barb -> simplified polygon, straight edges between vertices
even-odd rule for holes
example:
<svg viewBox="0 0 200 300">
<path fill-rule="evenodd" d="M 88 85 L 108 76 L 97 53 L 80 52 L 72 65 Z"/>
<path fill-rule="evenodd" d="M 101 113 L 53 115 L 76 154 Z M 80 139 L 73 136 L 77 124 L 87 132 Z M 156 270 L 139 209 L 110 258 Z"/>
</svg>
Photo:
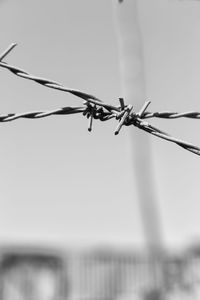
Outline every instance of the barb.
<svg viewBox="0 0 200 300">
<path fill-rule="evenodd" d="M 0 122 L 7 122 L 22 118 L 31 119 L 37 119 L 55 115 L 60 115 L 81 114 L 89 119 L 88 130 L 92 130 L 93 119 L 97 119 L 101 121 L 107 121 L 114 118 L 119 122 L 115 132 L 116 136 L 119 133 L 123 126 L 128 126 L 132 125 L 142 130 L 160 138 L 177 144 L 179 146 L 195 154 L 200 155 L 200 148 L 192 144 L 173 137 L 161 130 L 151 125 L 143 119 L 157 118 L 174 119 L 185 117 L 184 118 L 200 119 L 200 112 L 193 111 L 180 113 L 167 111 L 161 112 L 148 112 L 146 111 L 150 103 L 150 101 L 145 102 L 143 106 L 139 112 L 134 113 L 132 105 L 125 105 L 123 97 L 119 99 L 120 105 L 111 105 L 106 103 L 94 96 L 75 89 L 68 88 L 56 82 L 55 81 L 32 75 L 25 71 L 2 61 L 6 56 L 17 44 L 11 44 L 0 56 L 0 67 L 7 69 L 18 76 L 33 81 L 46 87 L 70 93 L 84 100 L 82 107 L 64 107 L 49 111 L 37 111 L 21 113 L 11 113 L 3 115 L 0 115 Z"/>
</svg>

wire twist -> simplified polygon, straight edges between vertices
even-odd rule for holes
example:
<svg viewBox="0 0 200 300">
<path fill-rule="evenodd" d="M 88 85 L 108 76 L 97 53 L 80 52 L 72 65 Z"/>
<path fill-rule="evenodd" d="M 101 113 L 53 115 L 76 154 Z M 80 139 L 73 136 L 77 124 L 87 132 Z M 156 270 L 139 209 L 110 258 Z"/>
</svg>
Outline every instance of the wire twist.
<svg viewBox="0 0 200 300">
<path fill-rule="evenodd" d="M 28 72 L 2 61 L 6 56 L 17 44 L 11 44 L 0 56 L 0 67 L 7 69 L 18 76 L 33 81 L 46 87 L 70 93 L 84 100 L 82 107 L 64 107 L 48 111 L 36 111 L 21 113 L 11 113 L 3 115 L 0 115 L 0 122 L 7 122 L 22 118 L 31 119 L 37 119 L 55 115 L 67 115 L 80 113 L 88 119 L 88 130 L 92 131 L 93 120 L 97 119 L 101 121 L 107 121 L 114 118 L 119 122 L 115 131 L 115 135 L 119 134 L 120 131 L 123 126 L 128 126 L 132 125 L 138 128 L 162 139 L 175 143 L 179 146 L 195 154 L 200 155 L 200 148 L 192 144 L 173 137 L 161 130 L 151 125 L 143 119 L 158 118 L 172 119 L 183 118 L 187 118 L 200 119 L 200 112 L 193 111 L 180 113 L 167 111 L 161 112 L 148 112 L 147 109 L 150 103 L 150 101 L 145 102 L 143 106 L 139 112 L 134 112 L 132 105 L 125 105 L 123 98 L 119 98 L 120 105 L 112 105 L 105 103 L 100 99 L 90 94 L 74 89 L 68 88 L 63 85 L 52 80 L 47 79 L 29 74 Z"/>
</svg>

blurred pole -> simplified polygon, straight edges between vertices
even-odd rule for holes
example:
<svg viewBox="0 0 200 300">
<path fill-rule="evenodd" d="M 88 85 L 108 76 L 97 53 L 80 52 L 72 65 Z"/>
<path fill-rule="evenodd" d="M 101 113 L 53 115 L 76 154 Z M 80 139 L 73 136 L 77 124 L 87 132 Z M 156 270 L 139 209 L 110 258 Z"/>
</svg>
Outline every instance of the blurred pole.
<svg viewBox="0 0 200 300">
<path fill-rule="evenodd" d="M 145 87 L 144 65 L 142 43 L 138 19 L 137 0 L 113 0 L 113 5 L 114 17 L 118 41 L 120 70 L 121 80 L 122 96 L 127 104 L 132 104 L 135 111 L 139 111 L 146 100 Z M 161 232 L 161 225 L 158 214 L 157 208 L 155 186 L 152 162 L 151 148 L 150 145 L 149 136 L 134 128 L 131 128 L 131 137 L 133 145 L 133 166 L 135 173 L 136 183 L 141 214 L 147 248 L 153 260 L 154 259 L 162 265 L 161 259 L 163 247 Z M 154 300 L 159 299 L 159 296 L 154 296 Z M 147 297 L 146 299 L 151 299 L 151 297 Z"/>
</svg>

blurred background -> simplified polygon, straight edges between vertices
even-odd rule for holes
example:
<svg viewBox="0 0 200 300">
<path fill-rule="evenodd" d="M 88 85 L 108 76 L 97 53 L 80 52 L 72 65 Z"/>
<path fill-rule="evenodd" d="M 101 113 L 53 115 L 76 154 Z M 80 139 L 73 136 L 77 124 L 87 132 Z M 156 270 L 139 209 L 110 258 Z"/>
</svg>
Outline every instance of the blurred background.
<svg viewBox="0 0 200 300">
<path fill-rule="evenodd" d="M 77 116 L 58 116 L 35 120 L 19 120 L 1 124 L 0 173 L 0 247 L 2 255 L 0 269 L 2 299 L 48 299 L 85 298 L 111 299 L 136 297 L 137 292 L 145 299 L 161 299 L 160 285 L 173 290 L 177 288 L 191 297 L 191 283 L 198 286 L 199 242 L 199 208 L 199 158 L 175 145 L 152 136 L 150 139 L 156 198 L 156 210 L 159 216 L 162 239 L 162 259 L 156 260 L 149 255 L 143 227 L 144 220 L 137 191 L 137 177 L 132 160 L 134 141 L 130 131 L 139 132 L 137 128 L 123 128 L 118 137 L 114 136 L 115 122 L 95 122 L 92 133 L 87 133 L 87 119 Z M 53 79 L 67 86 L 90 93 L 111 104 L 116 104 L 119 97 L 124 97 L 121 87 L 121 81 L 117 32 L 112 1 L 102 0 L 47 1 L 3 0 L 0 4 L 0 51 L 4 51 L 12 42 L 18 42 L 18 47 L 4 60 L 41 77 Z M 139 0 L 137 4 L 137 23 L 140 29 L 146 100 L 152 100 L 149 111 L 199 111 L 200 88 L 199 84 L 200 66 L 200 2 L 193 0 Z M 1 93 L 0 108 L 1 114 L 37 110 L 49 110 L 65 106 L 78 106 L 82 104 L 80 99 L 68 94 L 52 90 L 15 76 L 6 70 L 0 68 Z M 198 133 L 199 121 L 186 119 L 170 120 L 153 120 L 150 123 L 188 142 L 200 145 L 200 138 Z M 144 179 L 143 188 L 149 191 Z M 138 135 L 148 135 L 140 131 Z M 142 170 L 145 177 L 145 166 Z"/>
</svg>

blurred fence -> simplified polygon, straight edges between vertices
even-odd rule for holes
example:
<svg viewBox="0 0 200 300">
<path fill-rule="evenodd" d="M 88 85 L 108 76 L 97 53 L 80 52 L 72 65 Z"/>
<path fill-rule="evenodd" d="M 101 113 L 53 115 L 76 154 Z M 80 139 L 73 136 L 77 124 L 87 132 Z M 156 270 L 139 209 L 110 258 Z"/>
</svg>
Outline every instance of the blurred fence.
<svg viewBox="0 0 200 300">
<path fill-rule="evenodd" d="M 112 251 L 104 249 L 102 251 L 96 250 L 88 252 L 63 253 L 42 250 L 10 248 L 1 252 L 0 273 L 0 299 L 5 300 L 61 300 L 66 299 L 79 300 L 83 300 L 146 299 L 159 299 L 158 296 L 154 297 L 155 293 L 160 293 L 160 299 L 200 299 L 198 296 L 198 290 L 200 290 L 200 246 L 180 255 L 173 255 L 167 254 L 163 255 L 163 263 L 166 268 L 162 268 L 156 257 L 152 257 L 144 253 Z M 164 274 L 162 270 L 166 270 Z"/>
</svg>

